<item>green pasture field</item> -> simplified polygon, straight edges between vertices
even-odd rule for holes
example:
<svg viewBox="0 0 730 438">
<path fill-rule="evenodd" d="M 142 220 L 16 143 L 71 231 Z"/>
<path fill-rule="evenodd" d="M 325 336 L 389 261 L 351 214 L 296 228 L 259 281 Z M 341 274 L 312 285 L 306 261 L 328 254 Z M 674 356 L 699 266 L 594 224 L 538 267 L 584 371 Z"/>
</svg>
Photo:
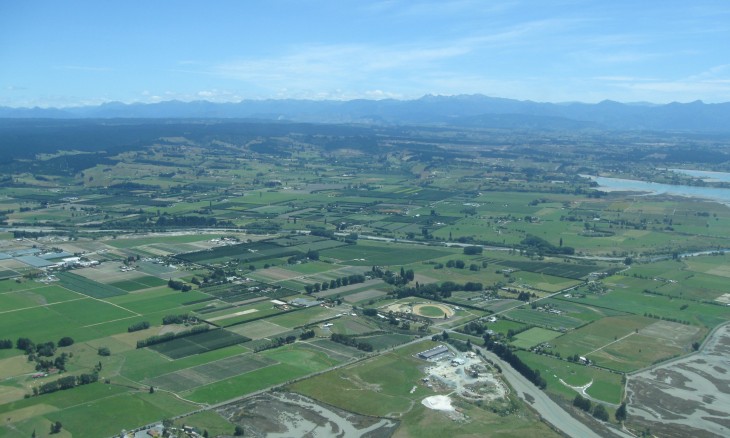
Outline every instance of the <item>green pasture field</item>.
<svg viewBox="0 0 730 438">
<path fill-rule="evenodd" d="M 676 346 L 660 341 L 653 337 L 646 336 L 639 334 L 635 334 L 608 346 L 595 353 L 589 355 L 586 357 L 599 365 L 611 369 L 624 372 L 630 372 L 652 364 L 661 360 L 690 352 L 689 345 L 685 348 L 680 348 Z"/>
<path fill-rule="evenodd" d="M 285 269 L 301 274 L 314 274 L 329 271 L 338 267 L 331 264 L 317 261 L 311 261 L 304 263 L 291 265 L 287 265 Z"/>
<path fill-rule="evenodd" d="M 61 285 L 73 291 L 87 295 L 93 298 L 107 298 L 126 294 L 127 292 L 118 288 L 100 283 L 70 272 L 62 272 L 57 275 L 61 281 Z"/>
<path fill-rule="evenodd" d="M 49 286 L 47 284 L 33 281 L 21 280 L 21 283 L 14 280 L 5 279 L 0 281 L 0 295 L 9 292 L 16 292 L 41 288 Z"/>
<path fill-rule="evenodd" d="M 285 311 L 276 308 L 269 300 L 258 302 L 228 309 L 217 312 L 207 313 L 203 315 L 203 319 L 208 321 L 213 319 L 212 324 L 223 326 L 230 326 L 239 324 L 250 320 L 278 314 Z M 244 312 L 253 310 L 253 312 L 240 314 L 240 312 Z"/>
<path fill-rule="evenodd" d="M 501 299 L 485 301 L 478 307 L 482 307 L 491 312 L 500 312 L 517 307 L 524 304 L 524 303 L 518 300 L 510 298 L 503 298 Z"/>
<path fill-rule="evenodd" d="M 417 353 L 432 348 L 438 344 L 434 342 L 427 341 L 406 347 L 333 371 L 295 383 L 290 388 L 295 391 L 329 404 L 364 415 L 398 417 L 402 416 L 411 410 L 414 402 L 419 401 L 428 395 L 432 394 L 432 390 L 417 384 L 423 376 L 421 369 L 427 363 L 413 356 Z M 411 394 L 412 386 L 417 386 L 416 390 Z"/>
<path fill-rule="evenodd" d="M 0 314 L 10 311 L 21 309 L 58 303 L 77 299 L 86 298 L 85 296 L 56 285 L 47 286 L 11 292 L 0 293 Z"/>
<path fill-rule="evenodd" d="M 562 333 L 537 327 L 535 327 L 515 335 L 515 340 L 510 343 L 519 348 L 527 349 L 542 343 L 550 341 L 562 335 Z"/>
<path fill-rule="evenodd" d="M 47 430 L 52 422 L 61 421 L 65 430 L 77 436 L 112 436 L 121 430 L 141 426 L 165 417 L 179 415 L 194 409 L 195 405 L 179 400 L 172 395 L 161 392 L 149 395 L 145 390 L 135 391 L 123 386 L 109 385 L 98 382 L 66 391 L 61 391 L 0 406 L 5 418 L 17 419 L 8 424 L 5 420 L 0 427 L 0 435 L 11 437 L 29 436 L 34 431 Z M 96 420 L 89 423 L 89 418 Z"/>
<path fill-rule="evenodd" d="M 265 367 L 249 373 L 226 379 L 188 391 L 184 391 L 180 395 L 187 399 L 202 403 L 215 403 L 227 400 L 275 385 L 281 384 L 293 379 L 326 369 L 339 363 L 328 356 L 323 352 L 314 351 L 305 347 L 301 347 L 296 343 L 258 353 L 264 357 L 279 362 L 278 364 Z"/>
<path fill-rule="evenodd" d="M 595 307 L 574 301 L 569 301 L 561 296 L 539 301 L 539 305 L 549 305 L 554 308 L 566 313 L 569 316 L 587 322 L 595 321 L 604 317 L 613 316 L 622 316 L 629 315 L 629 313 L 607 308 L 603 308 Z"/>
<path fill-rule="evenodd" d="M 519 271 L 513 275 L 518 278 L 521 283 L 526 283 L 537 289 L 547 292 L 553 293 L 580 284 L 581 280 L 575 280 L 558 277 L 542 273 L 536 273 L 525 271 Z"/>
<path fill-rule="evenodd" d="M 640 285 L 654 285 L 652 280 L 639 280 L 631 283 L 627 282 L 627 288 L 615 288 L 609 293 L 602 295 L 588 295 L 584 298 L 575 297 L 562 299 L 585 304 L 592 306 L 608 308 L 629 313 L 653 315 L 660 317 L 671 318 L 710 328 L 730 319 L 730 307 L 719 305 L 686 300 L 670 296 L 663 296 L 644 293 Z M 688 306 L 683 310 L 684 305 Z M 611 277 L 612 280 L 617 277 Z"/>
<path fill-rule="evenodd" d="M 584 326 L 577 330 L 572 331 L 554 341 L 555 349 L 564 357 L 571 355 L 578 354 L 584 356 L 595 350 L 615 341 L 619 338 L 633 333 L 655 322 L 655 320 L 641 316 L 625 316 L 607 317 Z"/>
<path fill-rule="evenodd" d="M 337 248 L 323 251 L 320 252 L 320 257 L 335 259 L 350 265 L 366 266 L 379 265 L 377 266 L 406 265 L 412 263 L 436 258 L 444 256 L 452 252 L 445 249 L 437 249 L 420 246 L 415 246 L 395 243 L 385 244 L 362 241 L 358 241 L 358 245 Z"/>
<path fill-rule="evenodd" d="M 385 334 L 360 337 L 357 339 L 371 344 L 376 351 L 380 351 L 399 345 L 406 343 L 414 339 L 414 336 L 396 333 L 392 334 Z"/>
<path fill-rule="evenodd" d="M 569 329 L 573 329 L 582 325 L 586 322 L 569 316 L 559 315 L 535 310 L 529 309 L 516 309 L 508 311 L 505 315 L 506 317 L 528 324 L 537 325 L 545 327 L 558 329 L 562 328 Z"/>
<path fill-rule="evenodd" d="M 515 321 L 508 320 L 501 318 L 493 323 L 487 323 L 487 328 L 494 331 L 494 332 L 502 334 L 506 336 L 510 329 L 511 330 L 518 331 L 528 326 L 529 325 Z"/>
<path fill-rule="evenodd" d="M 327 352 L 328 355 L 335 355 L 332 357 L 346 357 L 349 359 L 364 356 L 365 353 L 353 347 L 346 346 L 346 345 L 334 342 L 327 338 L 323 339 L 318 339 L 309 342 L 310 344 L 320 348 Z"/>
<path fill-rule="evenodd" d="M 51 305 L 20 310 L 2 314 L 0 321 L 0 333 L 9 338 L 27 337 L 37 342 L 44 342 L 50 340 L 57 341 L 60 337 L 69 336 L 78 341 L 94 339 L 99 334 L 95 329 L 96 325 L 109 321 L 134 317 L 136 314 L 97 300 L 87 298 L 79 300 L 68 301 Z M 43 325 L 37 322 L 43 320 Z"/>
<path fill-rule="evenodd" d="M 539 355 L 522 351 L 517 351 L 518 357 L 529 366 L 540 371 L 540 375 L 546 379 L 547 385 L 546 391 L 570 402 L 574 399 L 577 392 L 566 385 L 578 387 L 593 382 L 586 392 L 592 397 L 610 403 L 619 404 L 622 399 L 623 389 L 622 376 L 599 368 L 587 366 L 543 355 Z M 562 384 L 561 378 L 566 384 Z"/>
<path fill-rule="evenodd" d="M 185 292 L 175 291 L 165 286 L 148 290 L 144 292 L 109 298 L 107 299 L 110 303 L 114 303 L 132 311 L 142 314 L 146 314 L 168 310 L 172 312 L 182 312 L 177 308 L 184 307 L 189 308 L 192 306 L 184 306 L 184 303 L 208 297 L 209 296 L 196 290 Z"/>
</svg>

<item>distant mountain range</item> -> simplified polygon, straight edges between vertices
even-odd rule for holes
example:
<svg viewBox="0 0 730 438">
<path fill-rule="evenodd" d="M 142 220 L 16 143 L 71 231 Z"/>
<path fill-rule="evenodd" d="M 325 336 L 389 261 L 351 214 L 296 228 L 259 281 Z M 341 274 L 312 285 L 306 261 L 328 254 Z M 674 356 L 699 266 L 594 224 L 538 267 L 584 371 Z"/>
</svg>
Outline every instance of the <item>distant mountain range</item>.
<svg viewBox="0 0 730 438">
<path fill-rule="evenodd" d="M 428 95 L 416 100 L 356 100 L 344 101 L 322 100 L 247 100 L 236 103 L 214 103 L 206 101 L 181 102 L 171 101 L 150 104 L 113 102 L 100 105 L 68 108 L 18 108 L 0 107 L 0 118 L 100 119 L 117 118 L 151 118 L 222 119 L 237 118 L 323 123 L 356 123 L 386 125 L 421 124 L 436 125 L 453 125 L 467 127 L 539 129 L 593 129 L 671 131 L 707 133 L 730 133 L 730 103 L 706 104 L 700 101 L 659 105 L 644 103 L 629 104 L 610 101 L 604 101 L 596 104 L 576 103 L 544 103 L 473 95 L 439 96 Z"/>
</svg>

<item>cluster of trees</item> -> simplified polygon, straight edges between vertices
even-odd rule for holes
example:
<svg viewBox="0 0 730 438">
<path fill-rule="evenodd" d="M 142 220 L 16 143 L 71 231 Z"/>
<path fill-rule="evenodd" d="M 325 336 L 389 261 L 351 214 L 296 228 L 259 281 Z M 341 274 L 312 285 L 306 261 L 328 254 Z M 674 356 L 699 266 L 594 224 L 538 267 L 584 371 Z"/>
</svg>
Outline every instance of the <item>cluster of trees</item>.
<svg viewBox="0 0 730 438">
<path fill-rule="evenodd" d="M 299 340 L 304 340 L 313 338 L 315 335 L 315 331 L 313 330 L 309 330 L 301 333 L 299 337 L 301 339 Z"/>
<path fill-rule="evenodd" d="M 329 282 L 316 283 L 309 285 L 305 285 L 305 293 L 310 294 L 317 292 L 330 289 L 333 289 L 351 284 L 356 284 L 365 282 L 366 278 L 364 275 L 358 274 L 351 275 L 330 280 Z"/>
<path fill-rule="evenodd" d="M 155 222 L 157 226 L 164 227 L 214 227 L 218 226 L 225 227 L 236 227 L 231 221 L 220 221 L 214 217 L 194 216 L 187 216 L 181 215 L 171 216 L 163 213 Z"/>
<path fill-rule="evenodd" d="M 415 274 L 412 269 L 405 270 L 402 266 L 399 275 L 389 270 L 384 270 L 378 266 L 373 266 L 371 270 L 371 274 L 375 277 L 382 279 L 386 283 L 397 286 L 401 286 L 406 284 L 414 280 Z"/>
<path fill-rule="evenodd" d="M 313 250 L 309 249 L 306 254 L 298 254 L 291 257 L 287 259 L 287 264 L 294 264 L 299 261 L 308 260 L 312 260 L 314 261 L 319 260 L 319 255 L 318 251 Z"/>
<path fill-rule="evenodd" d="M 169 332 L 161 335 L 157 335 L 141 340 L 137 340 L 137 348 L 142 348 L 148 346 L 157 344 L 172 340 L 173 339 L 189 336 L 198 333 L 204 332 L 209 330 L 209 326 L 206 324 L 202 324 L 193 327 L 188 330 L 176 333 Z"/>
<path fill-rule="evenodd" d="M 81 374 L 77 376 L 68 376 L 60 378 L 54 381 L 48 382 L 32 389 L 34 396 L 55 392 L 60 390 L 64 390 L 98 381 L 98 372 L 95 370 L 94 372 L 86 374 Z"/>
<path fill-rule="evenodd" d="M 271 349 L 277 348 L 286 344 L 290 344 L 296 342 L 296 336 L 290 335 L 286 337 L 279 337 L 274 339 L 268 343 L 258 345 L 254 348 L 254 352 L 258 352 L 266 350 Z"/>
<path fill-rule="evenodd" d="M 333 341 L 345 345 L 349 346 L 354 347 L 362 351 L 369 352 L 373 352 L 373 345 L 367 342 L 361 341 L 353 337 L 341 334 L 333 333 L 330 338 Z"/>
<path fill-rule="evenodd" d="M 526 378 L 541 389 L 545 389 L 547 385 L 545 379 L 540 376 L 539 370 L 533 369 L 526 364 L 516 355 L 512 351 L 508 346 L 489 340 L 485 342 L 485 347 L 499 356 L 499 357 L 507 362 L 516 370 Z"/>
<path fill-rule="evenodd" d="M 50 434 L 57 434 L 61 432 L 62 428 L 63 427 L 61 422 L 59 421 L 55 421 L 51 426 L 50 430 Z"/>
<path fill-rule="evenodd" d="M 35 369 L 38 371 L 46 371 L 52 368 L 55 368 L 61 371 L 66 371 L 66 363 L 69 357 L 68 353 L 63 353 L 52 360 L 50 359 L 35 358 L 36 364 Z"/>
<path fill-rule="evenodd" d="M 0 342 L 0 349 L 11 349 L 13 348 L 13 344 L 12 340 L 8 339 L 1 339 Z"/>
<path fill-rule="evenodd" d="M 142 330 L 146 329 L 150 327 L 150 323 L 147 321 L 143 321 L 133 324 L 128 327 L 128 332 L 133 332 Z"/>
<path fill-rule="evenodd" d="M 403 298 L 411 296 L 416 296 L 428 299 L 437 300 L 441 300 L 450 297 L 453 291 L 461 290 L 466 291 L 479 291 L 483 290 L 483 284 L 479 282 L 468 282 L 462 285 L 456 283 L 451 281 L 446 281 L 439 284 L 435 283 L 424 285 L 420 285 L 416 283 L 415 287 L 401 287 L 395 291 L 395 295 L 399 298 Z"/>
<path fill-rule="evenodd" d="M 602 421 L 609 421 L 609 416 L 608 412 L 604 406 L 599 403 L 592 407 L 591 401 L 583 397 L 579 394 L 577 394 L 573 402 L 574 406 L 586 412 L 591 413 L 596 418 Z M 617 420 L 619 415 L 617 410 Z M 621 404 L 624 406 L 624 412 L 625 410 L 625 405 Z"/>
<path fill-rule="evenodd" d="M 186 314 L 182 314 L 176 315 L 168 315 L 164 316 L 162 321 L 163 325 L 176 324 L 183 324 L 191 322 L 197 321 L 197 319 Z"/>
<path fill-rule="evenodd" d="M 168 284 L 167 284 L 169 288 L 180 291 L 185 292 L 192 290 L 192 286 L 182 281 L 177 280 L 169 279 Z"/>
<path fill-rule="evenodd" d="M 480 337 L 484 335 L 487 329 L 486 325 L 478 321 L 473 321 L 456 330 L 463 333 L 471 335 L 480 336 Z"/>
<path fill-rule="evenodd" d="M 479 246 L 467 246 L 469 247 L 464 247 L 463 252 L 466 255 L 478 255 L 483 253 L 483 247 Z"/>
<path fill-rule="evenodd" d="M 529 250 L 533 250 L 539 254 L 558 254 L 571 255 L 575 253 L 574 247 L 562 246 L 562 240 L 560 246 L 556 246 L 542 238 L 532 235 L 527 235 L 520 243 Z"/>
<path fill-rule="evenodd" d="M 74 341 L 71 337 L 62 337 L 57 344 L 51 341 L 36 344 L 30 338 L 19 337 L 15 344 L 17 349 L 22 350 L 28 355 L 28 360 L 37 362 L 35 368 L 38 372 L 55 368 L 62 371 L 66 369 L 65 365 L 70 355 L 63 353 L 54 359 L 43 359 L 53 357 L 56 353 L 57 347 L 64 347 L 73 345 Z M 12 348 L 12 342 L 6 339 L 1 341 L 3 348 Z"/>
</svg>

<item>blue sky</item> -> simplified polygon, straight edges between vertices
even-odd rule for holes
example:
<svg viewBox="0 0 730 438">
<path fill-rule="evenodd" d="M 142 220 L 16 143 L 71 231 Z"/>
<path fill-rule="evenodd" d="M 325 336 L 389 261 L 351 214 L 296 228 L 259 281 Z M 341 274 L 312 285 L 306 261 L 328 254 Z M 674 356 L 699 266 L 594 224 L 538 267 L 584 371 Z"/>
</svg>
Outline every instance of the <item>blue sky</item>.
<svg viewBox="0 0 730 438">
<path fill-rule="evenodd" d="M 479 94 L 525 100 L 560 102 L 572 101 L 597 102 L 606 99 L 628 102 L 730 102 L 730 1 L 576 0 L 508 1 L 445 0 L 325 1 L 306 0 L 174 1 L 170 0 L 76 1 L 48 1 L 21 0 L 0 2 L 0 106 L 74 106 L 112 101 L 151 102 L 176 99 L 181 100 L 239 101 L 243 99 L 288 98 L 324 99 L 385 98 L 410 99 L 429 94 Z"/>
</svg>

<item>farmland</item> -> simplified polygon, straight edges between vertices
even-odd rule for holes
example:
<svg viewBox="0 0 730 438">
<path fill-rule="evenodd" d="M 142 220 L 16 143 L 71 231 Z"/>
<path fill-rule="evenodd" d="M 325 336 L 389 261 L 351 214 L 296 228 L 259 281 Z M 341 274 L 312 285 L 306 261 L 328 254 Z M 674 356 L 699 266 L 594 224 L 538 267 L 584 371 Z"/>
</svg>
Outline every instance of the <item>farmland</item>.
<svg viewBox="0 0 730 438">
<path fill-rule="evenodd" d="M 417 353 L 443 343 L 456 358 L 479 361 L 465 350 L 486 344 L 502 346 L 545 380 L 545 393 L 573 414 L 572 399 L 580 393 L 614 413 L 626 396 L 625 380 L 674 358 L 691 357 L 709 333 L 729 320 L 730 207 L 710 200 L 664 195 L 638 197 L 629 192 L 604 192 L 582 173 L 700 186 L 700 182 L 665 169 L 695 167 L 696 163 L 670 162 L 653 144 L 706 145 L 707 139 L 630 137 L 651 159 L 625 162 L 623 141 L 553 132 L 560 149 L 524 133 L 413 127 L 403 129 L 281 125 L 255 125 L 259 135 L 227 134 L 217 139 L 217 125 L 202 135 L 192 124 L 186 137 L 153 138 L 147 143 L 111 152 L 49 154 L 3 167 L 9 178 L 0 182 L 0 216 L 8 230 L 0 233 L 0 338 L 6 348 L 0 349 L 0 436 L 24 437 L 62 420 L 66 436 L 110 436 L 168 418 L 198 412 L 173 421 L 231 434 L 238 415 L 225 402 L 245 403 L 253 392 L 285 411 L 319 403 L 341 419 L 356 414 L 402 437 L 492 433 L 496 436 L 552 436 L 553 432 L 524 404 L 531 402 L 518 393 L 491 400 L 453 397 L 453 414 L 428 410 L 423 400 L 456 391 L 441 381 L 423 381 L 425 370 L 438 364 L 418 358 Z M 469 372 L 497 377 L 488 386 L 471 388 L 475 394 L 498 394 L 503 377 L 487 362 Z M 83 155 L 89 166 L 72 172 L 53 164 L 66 154 Z M 85 431 L 84 418 L 100 418 L 105 422 Z M 640 394 L 653 393 L 643 373 Z M 715 182 L 702 182 L 705 189 L 722 188 Z M 730 171 L 724 162 L 714 171 Z M 641 433 L 628 419 L 629 430 Z"/>
</svg>

